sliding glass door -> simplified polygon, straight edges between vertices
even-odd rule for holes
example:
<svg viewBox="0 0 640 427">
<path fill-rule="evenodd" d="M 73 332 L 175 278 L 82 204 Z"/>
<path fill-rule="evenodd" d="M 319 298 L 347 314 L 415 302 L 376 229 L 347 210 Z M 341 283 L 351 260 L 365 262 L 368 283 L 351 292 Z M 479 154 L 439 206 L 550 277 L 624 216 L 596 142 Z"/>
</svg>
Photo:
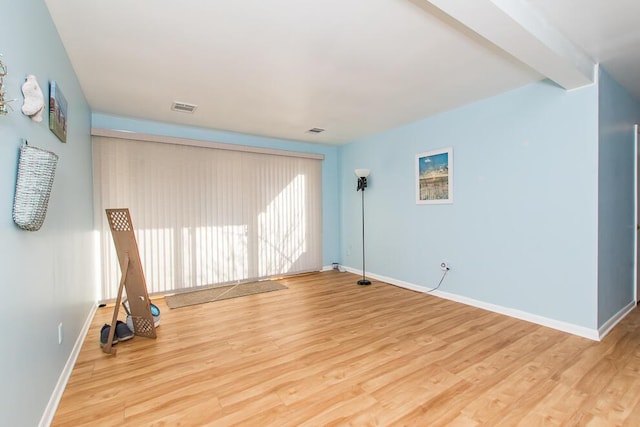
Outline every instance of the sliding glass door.
<svg viewBox="0 0 640 427">
<path fill-rule="evenodd" d="M 120 273 L 104 210 L 108 208 L 130 208 L 149 293 L 165 293 L 222 283 L 233 283 L 321 269 L 322 264 L 321 161 L 303 157 L 257 153 L 105 137 L 93 137 L 96 224 L 99 230 L 102 271 L 102 300 L 115 298 Z"/>
</svg>

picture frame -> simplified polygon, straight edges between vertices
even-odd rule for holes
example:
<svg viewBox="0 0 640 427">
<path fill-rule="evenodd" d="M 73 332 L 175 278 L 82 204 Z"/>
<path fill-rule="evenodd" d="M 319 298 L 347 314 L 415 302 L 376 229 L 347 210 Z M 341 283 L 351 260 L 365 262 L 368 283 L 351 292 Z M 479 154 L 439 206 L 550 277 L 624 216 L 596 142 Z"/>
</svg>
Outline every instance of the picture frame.
<svg viewBox="0 0 640 427">
<path fill-rule="evenodd" d="M 67 137 L 67 120 L 68 104 L 60 88 L 56 81 L 51 81 L 50 85 L 49 108 L 49 128 L 58 138 L 61 142 L 66 143 Z"/>
<path fill-rule="evenodd" d="M 416 184 L 416 203 L 420 205 L 443 204 L 449 204 L 453 203 L 453 151 L 452 147 L 442 149 L 434 150 L 417 154 L 415 164 Z"/>
</svg>

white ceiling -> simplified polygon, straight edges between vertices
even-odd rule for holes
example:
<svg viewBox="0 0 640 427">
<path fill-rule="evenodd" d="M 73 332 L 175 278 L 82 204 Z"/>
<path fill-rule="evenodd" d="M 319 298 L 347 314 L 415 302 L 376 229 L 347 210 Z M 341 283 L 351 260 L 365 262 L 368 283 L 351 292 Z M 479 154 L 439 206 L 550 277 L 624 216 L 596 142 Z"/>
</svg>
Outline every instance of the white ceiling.
<svg viewBox="0 0 640 427">
<path fill-rule="evenodd" d="M 640 98 L 640 26 L 635 21 L 640 14 L 640 0 L 211 0 L 110 0 L 45 0 L 93 112 L 296 140 L 339 144 L 352 141 L 545 78 L 569 90 L 592 82 L 594 64 L 599 61 L 620 82 Z M 174 100 L 199 105 L 194 114 L 174 112 L 170 108 Z M 315 126 L 327 130 L 317 135 L 306 132 Z"/>
</svg>

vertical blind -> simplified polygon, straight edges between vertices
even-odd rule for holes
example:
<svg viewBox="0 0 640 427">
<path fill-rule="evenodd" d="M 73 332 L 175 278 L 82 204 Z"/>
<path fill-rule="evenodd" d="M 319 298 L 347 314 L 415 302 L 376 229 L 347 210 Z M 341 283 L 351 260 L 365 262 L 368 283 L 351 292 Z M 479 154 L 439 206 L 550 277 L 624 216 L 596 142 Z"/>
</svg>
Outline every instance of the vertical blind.
<svg viewBox="0 0 640 427">
<path fill-rule="evenodd" d="M 96 224 L 99 228 L 102 269 L 102 300 L 115 299 L 120 278 L 119 266 L 105 213 L 106 208 L 129 208 L 131 215 L 149 293 L 164 293 L 222 283 L 234 283 L 321 269 L 322 264 L 321 161 L 313 159 L 94 136 L 93 149 Z"/>
</svg>

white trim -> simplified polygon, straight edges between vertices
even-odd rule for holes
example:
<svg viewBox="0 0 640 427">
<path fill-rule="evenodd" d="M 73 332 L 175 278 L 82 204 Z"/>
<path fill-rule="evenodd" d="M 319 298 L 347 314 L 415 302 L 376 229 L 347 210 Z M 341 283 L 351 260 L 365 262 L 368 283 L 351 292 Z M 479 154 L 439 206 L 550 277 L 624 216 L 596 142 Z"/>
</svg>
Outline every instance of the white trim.
<svg viewBox="0 0 640 427">
<path fill-rule="evenodd" d="M 39 423 L 39 427 L 45 427 L 51 425 L 62 396 L 81 350 L 83 344 L 93 320 L 97 309 L 97 304 L 94 303 L 77 338 L 73 348 L 59 378 Z"/>
<path fill-rule="evenodd" d="M 222 143 L 217 142 L 174 137 L 159 135 L 140 133 L 122 130 L 115 130 L 96 128 L 91 128 L 91 135 L 96 136 L 141 141 L 162 143 L 200 147 L 233 151 L 249 152 L 254 153 L 292 157 L 303 158 L 318 160 L 324 160 L 324 154 L 319 154 L 289 151 L 248 146 Z"/>
<path fill-rule="evenodd" d="M 634 235 L 633 272 L 633 287 L 634 301 L 637 306 L 638 299 L 638 286 L 639 288 L 638 279 L 638 226 L 639 222 L 638 213 L 638 168 L 638 157 L 639 153 L 638 140 L 639 125 L 635 123 L 634 128 L 634 181 L 633 185 L 634 191 L 633 197 L 634 201 L 634 222 L 633 231 Z"/>
<path fill-rule="evenodd" d="M 450 293 L 442 291 L 436 290 L 429 293 L 432 295 L 445 299 L 504 315 L 533 323 L 596 341 L 600 340 L 602 336 L 598 330 L 592 329 L 561 321 L 537 315 L 527 312 L 497 305 Z M 426 288 L 422 286 L 367 272 L 367 277 L 371 278 L 396 286 L 419 292 L 425 293 L 429 292 L 433 288 Z M 348 267 L 343 267 L 348 271 L 358 275 L 362 275 L 362 271 Z"/>
<path fill-rule="evenodd" d="M 598 330 L 599 340 L 603 338 L 627 315 L 635 308 L 637 303 L 634 300 L 624 307 L 617 313 L 613 316 Z"/>
</svg>

